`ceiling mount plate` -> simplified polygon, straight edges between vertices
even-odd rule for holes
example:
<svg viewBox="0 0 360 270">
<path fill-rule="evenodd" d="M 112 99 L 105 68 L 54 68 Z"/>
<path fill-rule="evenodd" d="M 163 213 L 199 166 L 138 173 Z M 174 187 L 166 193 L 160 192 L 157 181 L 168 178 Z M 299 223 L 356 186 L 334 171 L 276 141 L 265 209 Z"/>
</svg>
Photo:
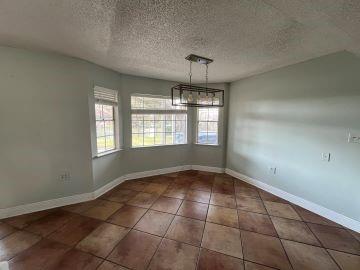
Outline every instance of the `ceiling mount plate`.
<svg viewBox="0 0 360 270">
<path fill-rule="evenodd" d="M 211 59 L 204 57 L 193 54 L 189 54 L 191 55 L 188 55 L 185 59 L 189 61 L 195 62 L 201 64 L 209 64 L 213 62 L 213 59 Z"/>
</svg>

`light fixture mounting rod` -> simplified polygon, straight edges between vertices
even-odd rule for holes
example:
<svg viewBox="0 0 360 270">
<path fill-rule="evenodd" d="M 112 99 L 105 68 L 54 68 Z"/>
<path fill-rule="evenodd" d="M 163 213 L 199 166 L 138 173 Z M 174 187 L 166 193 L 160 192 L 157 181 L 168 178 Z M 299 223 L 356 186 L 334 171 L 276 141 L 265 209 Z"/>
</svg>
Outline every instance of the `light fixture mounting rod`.
<svg viewBox="0 0 360 270">
<path fill-rule="evenodd" d="M 189 61 L 207 65 L 213 62 L 213 59 L 211 59 L 204 57 L 193 54 L 189 54 L 191 55 L 188 55 L 185 59 Z"/>
</svg>

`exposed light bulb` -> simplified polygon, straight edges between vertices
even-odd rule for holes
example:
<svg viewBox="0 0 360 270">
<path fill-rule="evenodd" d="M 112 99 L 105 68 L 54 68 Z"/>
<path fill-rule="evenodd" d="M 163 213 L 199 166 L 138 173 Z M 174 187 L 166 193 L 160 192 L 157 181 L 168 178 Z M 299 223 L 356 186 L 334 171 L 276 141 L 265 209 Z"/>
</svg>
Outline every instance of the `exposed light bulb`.
<svg viewBox="0 0 360 270">
<path fill-rule="evenodd" d="M 208 93 L 206 95 L 206 101 L 209 105 L 211 103 L 212 99 Z"/>
<path fill-rule="evenodd" d="M 191 91 L 188 96 L 188 102 L 191 102 L 189 103 L 193 102 L 193 96 Z"/>
</svg>

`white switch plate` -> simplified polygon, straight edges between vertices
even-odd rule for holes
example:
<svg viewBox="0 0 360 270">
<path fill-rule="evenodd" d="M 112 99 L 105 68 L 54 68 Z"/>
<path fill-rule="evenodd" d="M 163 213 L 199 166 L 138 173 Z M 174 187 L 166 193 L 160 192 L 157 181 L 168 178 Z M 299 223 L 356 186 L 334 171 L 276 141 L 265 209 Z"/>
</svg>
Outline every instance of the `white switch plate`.
<svg viewBox="0 0 360 270">
<path fill-rule="evenodd" d="M 275 175 L 277 172 L 277 167 L 271 167 L 270 165 L 269 170 L 270 173 Z"/>
<path fill-rule="evenodd" d="M 330 162 L 331 158 L 331 153 L 322 153 L 322 161 L 326 162 Z"/>
<path fill-rule="evenodd" d="M 355 135 L 351 133 L 349 133 L 348 138 L 348 142 L 351 143 L 360 143 L 360 135 Z"/>
<path fill-rule="evenodd" d="M 59 177 L 59 180 L 62 181 L 70 181 L 71 179 L 71 177 L 70 172 L 66 171 L 66 172 L 61 173 Z"/>
</svg>

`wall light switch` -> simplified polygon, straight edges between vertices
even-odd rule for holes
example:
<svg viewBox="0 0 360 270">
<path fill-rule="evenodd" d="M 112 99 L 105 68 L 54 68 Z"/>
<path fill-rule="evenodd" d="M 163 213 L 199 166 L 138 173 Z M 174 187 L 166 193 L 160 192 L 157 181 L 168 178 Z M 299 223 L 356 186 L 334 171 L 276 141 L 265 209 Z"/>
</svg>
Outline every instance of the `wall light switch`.
<svg viewBox="0 0 360 270">
<path fill-rule="evenodd" d="M 322 153 L 322 161 L 326 162 L 330 162 L 331 158 L 331 153 Z"/>
<path fill-rule="evenodd" d="M 269 171 L 270 173 L 275 175 L 277 172 L 277 168 L 275 167 L 269 167 Z"/>
<path fill-rule="evenodd" d="M 360 143 L 360 135 L 355 135 L 351 133 L 349 133 L 348 138 L 348 142 L 351 143 Z"/>
</svg>

